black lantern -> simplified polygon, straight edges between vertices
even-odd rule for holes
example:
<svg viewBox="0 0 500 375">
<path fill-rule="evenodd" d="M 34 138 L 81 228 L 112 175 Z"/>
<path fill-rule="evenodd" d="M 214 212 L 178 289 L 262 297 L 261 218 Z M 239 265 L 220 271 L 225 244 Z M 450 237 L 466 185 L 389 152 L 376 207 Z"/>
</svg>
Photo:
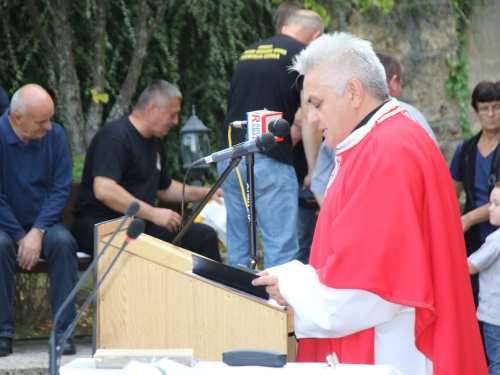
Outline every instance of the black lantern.
<svg viewBox="0 0 500 375">
<path fill-rule="evenodd" d="M 182 136 L 181 145 L 181 150 L 184 169 L 188 169 L 192 163 L 211 154 L 210 142 L 208 133 L 210 129 L 195 115 L 195 107 L 193 104 L 192 109 L 192 114 L 184 126 L 180 130 Z M 191 168 L 190 174 L 193 180 L 192 185 L 201 186 L 201 178 L 210 165 L 205 164 Z"/>
</svg>

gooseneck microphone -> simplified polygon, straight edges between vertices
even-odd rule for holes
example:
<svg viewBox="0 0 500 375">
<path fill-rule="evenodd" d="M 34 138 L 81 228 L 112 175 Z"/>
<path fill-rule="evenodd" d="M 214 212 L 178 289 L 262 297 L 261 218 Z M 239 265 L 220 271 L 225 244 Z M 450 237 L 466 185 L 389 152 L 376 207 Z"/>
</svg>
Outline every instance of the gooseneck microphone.
<svg viewBox="0 0 500 375">
<path fill-rule="evenodd" d="M 124 214 L 126 219 L 130 217 L 133 216 L 139 211 L 140 207 L 139 203 L 136 201 L 134 201 L 128 206 Z M 120 228 L 124 224 L 122 224 L 124 221 L 123 219 Z"/>
<path fill-rule="evenodd" d="M 59 362 L 64 344 L 88 305 L 95 295 L 98 288 L 111 268 L 114 262 L 123 249 L 134 239 L 135 239 L 144 231 L 145 225 L 144 221 L 140 219 L 134 219 L 127 230 L 127 237 L 119 253 L 111 265 L 106 273 L 101 279 L 73 321 L 67 328 L 57 344 L 56 331 L 57 324 L 62 313 L 69 303 L 72 302 L 75 296 L 88 278 L 91 272 L 94 271 L 99 260 L 123 226 L 126 220 L 137 213 L 140 207 L 139 203 L 134 201 L 127 207 L 124 217 L 107 242 L 100 253 L 98 254 L 58 310 L 52 323 L 52 327 L 49 342 L 49 375 L 59 375 Z"/>
<path fill-rule="evenodd" d="M 200 159 L 194 162 L 191 167 L 212 163 L 243 156 L 259 151 L 266 151 L 276 147 L 276 140 L 273 134 L 269 133 L 265 133 L 250 141 L 244 142 L 223 150 L 214 153 L 209 156 Z"/>
</svg>

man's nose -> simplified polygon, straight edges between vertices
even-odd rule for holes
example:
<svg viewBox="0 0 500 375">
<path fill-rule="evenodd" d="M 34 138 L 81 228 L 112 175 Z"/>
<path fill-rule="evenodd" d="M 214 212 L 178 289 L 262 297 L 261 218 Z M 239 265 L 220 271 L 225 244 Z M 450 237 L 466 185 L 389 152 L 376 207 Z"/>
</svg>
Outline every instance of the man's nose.
<svg viewBox="0 0 500 375">
<path fill-rule="evenodd" d="M 317 125 L 318 121 L 318 117 L 316 113 L 314 113 L 315 111 L 310 108 L 309 109 L 307 117 L 307 121 L 309 125 Z"/>
</svg>

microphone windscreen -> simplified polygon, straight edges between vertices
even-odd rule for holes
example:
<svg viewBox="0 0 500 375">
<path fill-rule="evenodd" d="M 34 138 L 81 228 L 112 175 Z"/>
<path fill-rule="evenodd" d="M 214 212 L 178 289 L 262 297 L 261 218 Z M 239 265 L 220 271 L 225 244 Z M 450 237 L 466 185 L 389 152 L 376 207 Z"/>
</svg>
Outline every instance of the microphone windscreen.
<svg viewBox="0 0 500 375">
<path fill-rule="evenodd" d="M 127 236 L 130 238 L 135 240 L 140 234 L 144 232 L 145 228 L 145 223 L 142 219 L 138 218 L 135 218 L 131 223 L 128 228 L 127 231 Z"/>
<path fill-rule="evenodd" d="M 283 119 L 278 119 L 280 120 L 273 121 L 269 126 L 269 130 L 277 137 L 281 138 L 285 137 L 289 134 L 290 130 L 290 125 L 287 121 Z"/>
<path fill-rule="evenodd" d="M 277 143 L 276 142 L 275 136 L 271 133 L 265 133 L 260 136 L 261 140 L 261 145 L 260 143 L 259 148 L 262 152 L 263 151 L 269 150 L 275 147 Z"/>
<path fill-rule="evenodd" d="M 125 212 L 125 216 L 129 217 L 134 215 L 139 211 L 140 207 L 139 203 L 136 201 L 134 201 L 128 206 Z"/>
</svg>

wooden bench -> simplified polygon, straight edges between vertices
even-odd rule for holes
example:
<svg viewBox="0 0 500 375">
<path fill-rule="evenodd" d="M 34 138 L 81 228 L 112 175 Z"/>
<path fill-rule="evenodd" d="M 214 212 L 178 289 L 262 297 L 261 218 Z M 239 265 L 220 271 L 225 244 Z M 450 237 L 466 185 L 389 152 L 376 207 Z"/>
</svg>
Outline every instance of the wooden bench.
<svg viewBox="0 0 500 375">
<path fill-rule="evenodd" d="M 77 198 L 80 187 L 80 183 L 72 182 L 69 195 L 67 204 L 64 210 L 62 215 L 63 221 L 67 229 L 71 231 L 75 219 L 71 213 Z M 48 273 L 48 264 L 42 259 L 40 259 L 36 266 L 29 271 L 20 267 L 19 264 L 16 264 L 15 273 L 24 273 L 28 274 L 41 273 Z M 88 255 L 84 253 L 78 253 L 78 271 L 84 271 L 88 268 L 92 261 L 92 258 Z"/>
</svg>

